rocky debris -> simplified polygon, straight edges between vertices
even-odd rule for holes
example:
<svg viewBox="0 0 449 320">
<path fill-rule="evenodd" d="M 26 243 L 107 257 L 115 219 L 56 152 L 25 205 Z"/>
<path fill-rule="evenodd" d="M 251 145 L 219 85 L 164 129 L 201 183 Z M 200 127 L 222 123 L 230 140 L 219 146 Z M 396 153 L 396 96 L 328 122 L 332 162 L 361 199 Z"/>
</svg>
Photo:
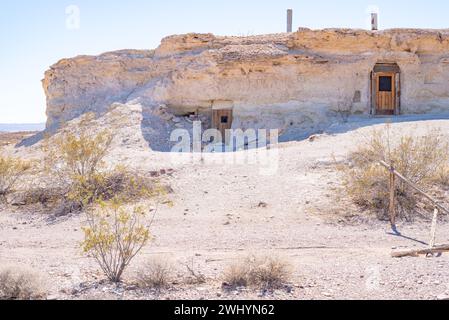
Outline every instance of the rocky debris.
<svg viewBox="0 0 449 320">
<path fill-rule="evenodd" d="M 150 170 L 149 175 L 154 178 L 160 177 L 166 175 L 171 175 L 175 172 L 174 171 L 173 169 L 160 169 L 162 170 L 155 171 L 151 171 Z"/>
<path fill-rule="evenodd" d="M 268 204 L 264 202 L 261 201 L 260 203 L 259 201 L 258 208 L 267 208 L 268 206 Z"/>
<path fill-rule="evenodd" d="M 174 115 L 170 113 L 169 112 L 166 105 L 160 105 L 159 107 L 154 109 L 153 114 L 157 116 L 160 116 L 162 120 L 167 121 L 169 121 L 173 119 Z"/>
</svg>

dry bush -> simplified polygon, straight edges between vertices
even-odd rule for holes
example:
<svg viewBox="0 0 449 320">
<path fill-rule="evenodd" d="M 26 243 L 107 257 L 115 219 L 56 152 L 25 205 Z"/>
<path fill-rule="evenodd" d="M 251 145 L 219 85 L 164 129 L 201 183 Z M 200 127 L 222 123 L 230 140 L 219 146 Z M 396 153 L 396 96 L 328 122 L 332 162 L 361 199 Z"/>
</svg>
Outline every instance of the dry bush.
<svg viewBox="0 0 449 320">
<path fill-rule="evenodd" d="M 140 287 L 146 289 L 160 289 L 168 287 L 170 282 L 172 281 L 174 268 L 170 262 L 166 260 L 156 260 L 146 263 L 145 265 L 139 272 L 137 276 L 137 282 Z"/>
<path fill-rule="evenodd" d="M 94 257 L 109 280 L 113 282 L 120 282 L 124 271 L 129 265 L 132 260 L 151 239 L 148 227 L 145 224 L 146 212 L 145 208 L 136 206 L 130 207 L 124 206 L 123 202 L 116 198 L 108 202 L 99 202 L 98 205 L 87 212 L 87 226 L 83 228 L 85 237 L 82 246 L 85 253 Z"/>
<path fill-rule="evenodd" d="M 394 141 L 390 138 L 390 128 L 388 125 L 386 129 L 374 130 L 369 140 L 350 155 L 350 166 L 343 168 L 345 187 L 347 192 L 356 204 L 368 210 L 374 210 L 380 219 L 384 220 L 388 219 L 389 195 L 389 172 L 378 164 L 381 160 L 393 165 L 395 169 L 415 184 L 425 189 L 437 181 L 442 182 L 449 181 L 449 145 L 447 139 L 438 131 L 430 131 L 422 136 L 415 136 L 411 134 L 405 134 Z M 396 181 L 397 211 L 400 218 L 411 220 L 413 211 L 421 198 L 403 182 L 398 179 Z"/>
<path fill-rule="evenodd" d="M 94 136 L 90 136 L 83 132 L 79 134 L 68 132 L 61 132 L 56 136 L 52 138 L 48 137 L 43 141 L 42 148 L 45 156 L 43 161 L 44 167 L 42 180 L 44 181 L 44 186 L 36 189 L 37 197 L 32 197 L 37 200 L 41 199 L 39 190 L 58 190 L 59 196 L 53 206 L 59 206 L 65 210 L 69 211 L 82 208 L 91 199 L 84 199 L 79 192 L 81 190 L 87 189 L 86 193 L 94 189 L 91 185 L 98 180 L 97 175 L 104 164 L 103 160 L 110 146 L 112 139 L 108 132 L 104 131 Z"/>
<path fill-rule="evenodd" d="M 125 202 L 132 202 L 144 198 L 152 198 L 158 195 L 167 193 L 167 190 L 159 184 L 157 180 L 152 179 L 142 176 L 137 172 L 133 172 L 124 167 L 119 166 L 109 171 L 99 172 L 90 176 L 87 180 L 82 177 L 77 177 L 68 194 L 68 199 L 73 202 L 79 203 L 82 208 L 99 200 L 110 200 L 116 197 L 120 197 Z"/>
<path fill-rule="evenodd" d="M 7 202 L 7 196 L 12 193 L 17 186 L 20 181 L 32 168 L 31 162 L 21 160 L 16 158 L 10 157 L 4 157 L 0 155 L 0 202 Z"/>
<path fill-rule="evenodd" d="M 69 132 L 60 133 L 57 137 L 52 139 L 48 138 L 43 144 L 43 150 L 45 153 L 44 166 L 45 164 L 45 178 L 50 178 L 51 187 L 61 190 L 61 194 L 62 206 L 74 209 L 80 209 L 100 198 L 99 195 L 107 188 L 110 179 L 109 174 L 104 172 L 105 167 L 104 158 L 109 150 L 112 140 L 111 134 L 107 131 L 103 131 L 94 136 L 90 136 L 84 133 L 77 134 Z"/>
<path fill-rule="evenodd" d="M 233 288 L 243 287 L 247 287 L 249 284 L 249 273 L 250 269 L 248 265 L 242 262 L 242 263 L 233 264 L 226 270 L 224 278 L 227 285 Z"/>
<path fill-rule="evenodd" d="M 195 264 L 195 259 L 193 256 L 190 262 L 191 263 L 186 263 L 185 266 L 188 272 L 188 275 L 186 279 L 186 283 L 190 285 L 197 285 L 206 283 L 206 277 L 200 270 L 199 266 Z"/>
<path fill-rule="evenodd" d="M 62 181 L 67 180 L 69 184 L 72 180 L 80 177 L 87 180 L 92 176 L 99 172 L 104 165 L 104 159 L 110 149 L 113 137 L 109 130 L 104 130 L 95 135 L 87 135 L 84 131 L 78 134 L 69 132 L 62 133 L 57 137 L 47 142 L 43 145 L 48 157 L 48 164 L 53 168 L 48 168 L 58 175 Z"/>
<path fill-rule="evenodd" d="M 281 289 L 290 281 L 292 270 L 291 265 L 279 257 L 273 256 L 251 256 L 229 267 L 225 273 L 225 281 L 228 286 L 233 288 L 242 287 L 253 287 L 264 290 L 270 290 Z"/>
<path fill-rule="evenodd" d="M 432 180 L 435 184 L 445 187 L 449 187 L 449 164 L 446 165 L 442 165 L 439 169 L 438 167 L 437 171 L 436 171 Z"/>
<path fill-rule="evenodd" d="M 69 212 L 80 211 L 100 200 L 107 201 L 119 196 L 125 202 L 131 202 L 142 198 L 151 197 L 164 191 L 155 180 L 143 176 L 136 172 L 132 172 L 125 167 L 119 166 L 111 169 L 106 166 L 104 159 L 110 150 L 112 135 L 107 131 L 103 131 L 91 137 L 83 133 L 79 134 L 68 132 L 62 133 L 55 139 L 47 140 L 44 146 L 46 157 L 46 177 L 52 177 L 51 184 L 48 188 L 59 192 L 59 200 L 56 204 L 58 214 L 62 215 Z"/>
<path fill-rule="evenodd" d="M 26 269 L 16 266 L 9 266 L 0 268 L 0 300 L 29 300 L 46 299 L 46 284 L 42 276 L 33 270 Z"/>
</svg>

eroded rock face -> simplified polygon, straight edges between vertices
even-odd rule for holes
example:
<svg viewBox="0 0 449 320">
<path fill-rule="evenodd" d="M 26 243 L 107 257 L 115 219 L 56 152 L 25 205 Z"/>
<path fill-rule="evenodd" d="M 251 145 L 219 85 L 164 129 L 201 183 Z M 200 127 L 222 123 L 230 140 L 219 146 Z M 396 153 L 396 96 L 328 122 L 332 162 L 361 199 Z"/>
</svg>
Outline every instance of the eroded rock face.
<svg viewBox="0 0 449 320">
<path fill-rule="evenodd" d="M 169 122 L 171 114 L 184 115 L 193 112 L 208 114 L 213 108 L 230 107 L 234 109 L 234 128 L 279 128 L 286 134 L 294 134 L 323 126 L 343 114 L 369 114 L 371 105 L 370 82 L 370 73 L 377 62 L 397 63 L 401 70 L 401 112 L 406 113 L 449 112 L 449 30 L 425 30 L 399 29 L 376 32 L 360 30 L 330 29 L 315 31 L 301 28 L 297 33 L 244 37 L 218 37 L 211 34 L 193 34 L 174 36 L 163 39 L 161 45 L 154 51 L 127 50 L 103 54 L 99 56 L 84 56 L 62 60 L 47 70 L 43 84 L 47 97 L 48 128 L 90 111 L 102 114 L 114 103 L 140 105 L 145 109 L 157 109 L 162 105 L 167 107 L 169 115 L 163 115 Z"/>
</svg>

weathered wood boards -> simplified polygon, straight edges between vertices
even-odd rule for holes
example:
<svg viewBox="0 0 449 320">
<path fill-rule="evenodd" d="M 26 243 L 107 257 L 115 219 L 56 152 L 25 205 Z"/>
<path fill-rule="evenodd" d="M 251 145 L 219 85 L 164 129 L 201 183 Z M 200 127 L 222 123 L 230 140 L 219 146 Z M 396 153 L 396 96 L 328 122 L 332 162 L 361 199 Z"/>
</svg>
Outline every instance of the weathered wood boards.
<svg viewBox="0 0 449 320">
<path fill-rule="evenodd" d="M 371 73 L 371 114 L 376 115 L 399 115 L 401 112 L 401 83 L 400 78 L 401 72 L 399 67 L 397 64 L 385 63 L 377 63 Z"/>
<path fill-rule="evenodd" d="M 411 256 L 415 257 L 421 255 L 427 255 L 446 252 L 449 251 L 449 245 L 439 246 L 435 246 L 437 224 L 438 220 L 439 210 L 449 213 L 449 210 L 443 206 L 436 200 L 422 190 L 412 182 L 394 169 L 394 167 L 384 161 L 379 161 L 380 165 L 386 168 L 390 173 L 390 208 L 389 206 L 390 220 L 391 224 L 394 230 L 396 227 L 395 198 L 395 176 L 400 179 L 431 202 L 435 207 L 432 221 L 431 232 L 431 236 L 428 249 L 416 250 L 412 250 L 392 253 L 392 257 L 400 257 Z"/>
<path fill-rule="evenodd" d="M 384 166 L 387 170 L 392 171 L 396 176 L 402 180 L 413 189 L 419 193 L 427 199 L 436 207 L 442 211 L 443 211 L 449 214 L 449 209 L 448 209 L 443 206 L 436 200 L 421 189 L 412 182 L 407 178 L 397 171 L 384 161 L 379 161 L 380 165 Z"/>
<path fill-rule="evenodd" d="M 445 252 L 449 252 L 449 245 L 440 245 L 442 246 L 437 246 L 431 249 L 420 249 L 416 250 L 416 249 L 412 250 L 400 251 L 396 251 L 391 254 L 393 258 L 413 257 L 417 257 L 421 255 L 431 255 L 440 254 Z"/>
<path fill-rule="evenodd" d="M 377 97 L 376 114 L 383 115 L 394 115 L 396 107 L 396 82 L 395 78 L 396 74 L 392 72 L 383 72 L 376 74 L 377 80 L 377 88 L 376 93 Z"/>
<path fill-rule="evenodd" d="M 233 110 L 231 109 L 220 109 L 218 110 L 213 110 L 212 120 L 213 128 L 218 129 L 221 133 L 223 141 L 225 140 L 226 134 L 226 130 L 228 130 L 232 128 L 233 116 Z"/>
</svg>

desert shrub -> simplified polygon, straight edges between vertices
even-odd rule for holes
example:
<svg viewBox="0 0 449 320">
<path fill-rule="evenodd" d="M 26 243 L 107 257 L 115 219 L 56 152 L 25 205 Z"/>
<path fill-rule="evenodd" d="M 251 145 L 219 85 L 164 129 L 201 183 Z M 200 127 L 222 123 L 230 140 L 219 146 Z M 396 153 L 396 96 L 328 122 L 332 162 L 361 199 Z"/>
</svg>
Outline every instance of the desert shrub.
<svg viewBox="0 0 449 320">
<path fill-rule="evenodd" d="M 227 285 L 233 288 L 240 287 L 253 287 L 264 290 L 273 290 L 282 288 L 290 281 L 291 275 L 291 265 L 279 257 L 273 256 L 251 256 L 244 259 L 244 260 L 230 266 L 225 273 L 225 281 Z"/>
<path fill-rule="evenodd" d="M 0 268 L 0 299 L 7 300 L 31 300 L 44 299 L 46 296 L 46 283 L 42 276 L 33 270 L 23 268 L 16 266 L 8 266 Z"/>
<path fill-rule="evenodd" d="M 189 263 L 184 264 L 188 272 L 188 275 L 185 280 L 187 284 L 192 285 L 196 285 L 203 284 L 207 281 L 206 277 L 201 271 L 198 265 L 195 264 L 195 259 L 193 256 Z"/>
<path fill-rule="evenodd" d="M 44 153 L 44 170 L 45 174 L 43 180 L 48 182 L 44 189 L 49 188 L 60 191 L 59 201 L 58 205 L 68 211 L 79 210 L 99 199 L 99 195 L 108 187 L 109 178 L 110 174 L 105 165 L 104 159 L 110 149 L 112 139 L 112 135 L 106 130 L 94 135 L 88 135 L 83 131 L 79 134 L 71 132 L 61 132 L 56 136 L 52 138 L 47 137 L 42 146 Z"/>
<path fill-rule="evenodd" d="M 148 178 L 136 172 L 133 172 L 122 166 L 111 168 L 107 167 L 104 159 L 109 151 L 113 136 L 107 131 L 103 131 L 91 137 L 83 133 L 77 134 L 70 132 L 62 133 L 56 138 L 47 141 L 44 145 L 44 149 L 46 156 L 46 177 L 52 177 L 51 188 L 61 191 L 58 211 L 61 215 L 67 212 L 80 211 L 100 200 L 106 201 L 119 196 L 123 202 L 128 202 L 147 197 L 152 197 L 155 193 L 162 192 L 162 187 L 153 179 Z"/>
<path fill-rule="evenodd" d="M 21 160 L 21 159 L 10 157 L 4 157 L 0 155 L 0 202 L 7 202 L 7 196 L 14 191 L 23 176 L 29 172 L 32 168 L 31 162 Z"/>
<path fill-rule="evenodd" d="M 449 164 L 445 165 L 440 166 L 434 174 L 433 179 L 432 181 L 436 184 L 437 184 L 444 187 L 448 187 L 449 185 Z"/>
<path fill-rule="evenodd" d="M 422 136 L 415 136 L 411 134 L 405 134 L 399 137 L 394 142 L 391 138 L 390 129 L 388 125 L 386 129 L 374 130 L 367 142 L 350 155 L 350 166 L 343 168 L 345 188 L 348 194 L 357 205 L 369 210 L 374 210 L 380 219 L 388 219 L 389 195 L 389 172 L 378 164 L 381 160 L 393 165 L 395 169 L 406 177 L 412 182 L 420 187 L 425 188 L 436 181 L 448 181 L 449 173 L 448 167 L 449 159 L 449 145 L 447 139 L 438 131 L 430 131 Z M 396 179 L 397 212 L 400 218 L 412 219 L 411 215 L 419 200 L 419 196 L 402 181 Z"/>
<path fill-rule="evenodd" d="M 172 278 L 172 274 L 174 269 L 172 265 L 169 261 L 165 260 L 155 260 L 146 263 L 144 267 L 140 270 L 137 276 L 137 282 L 139 287 L 147 289 L 159 289 L 164 288 L 168 286 Z"/>
<path fill-rule="evenodd" d="M 115 197 L 120 197 L 125 202 L 129 202 L 144 198 L 149 198 L 167 192 L 165 188 L 159 184 L 157 180 L 147 178 L 141 175 L 137 172 L 133 172 L 124 167 L 119 166 L 112 170 L 95 173 L 87 178 L 80 176 L 76 177 L 68 193 L 67 199 L 72 202 L 79 203 L 81 208 L 96 202 L 98 200 L 109 200 Z"/>
<path fill-rule="evenodd" d="M 95 135 L 91 136 L 83 132 L 79 134 L 71 133 L 66 133 L 61 135 L 53 141 L 54 145 L 49 156 L 53 156 L 52 166 L 57 166 L 59 173 L 69 179 L 77 179 L 80 177 L 87 180 L 94 175 L 99 172 L 104 165 L 104 159 L 110 149 L 113 137 L 109 131 L 105 130 Z"/>
<path fill-rule="evenodd" d="M 229 266 L 225 273 L 225 283 L 229 286 L 233 288 L 242 287 L 247 287 L 249 284 L 249 275 L 250 269 L 248 265 L 243 263 L 237 263 L 230 266 Z"/>
<path fill-rule="evenodd" d="M 61 190 L 54 189 L 50 188 L 45 188 L 37 186 L 38 187 L 31 187 L 23 191 L 19 196 L 20 200 L 22 201 L 23 205 L 41 204 L 45 206 L 53 201 L 55 201 L 59 198 L 61 194 Z"/>
<path fill-rule="evenodd" d="M 115 198 L 107 202 L 99 202 L 98 206 L 94 207 L 87 211 L 87 225 L 83 228 L 84 234 L 84 239 L 82 246 L 85 253 L 93 256 L 109 280 L 113 282 L 120 282 L 122 277 L 123 273 L 133 259 L 149 241 L 150 237 L 149 228 L 145 226 L 146 208 L 135 206 L 125 206 L 120 199 Z"/>
</svg>

